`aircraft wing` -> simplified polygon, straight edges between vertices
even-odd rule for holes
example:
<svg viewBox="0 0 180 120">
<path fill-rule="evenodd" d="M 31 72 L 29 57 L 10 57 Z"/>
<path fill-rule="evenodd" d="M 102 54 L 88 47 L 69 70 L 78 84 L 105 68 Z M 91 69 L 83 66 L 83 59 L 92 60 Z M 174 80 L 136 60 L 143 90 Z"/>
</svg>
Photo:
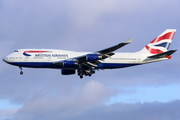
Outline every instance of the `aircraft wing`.
<svg viewBox="0 0 180 120">
<path fill-rule="evenodd" d="M 126 41 L 113 46 L 102 50 L 98 51 L 94 53 L 90 53 L 85 55 L 76 57 L 71 59 L 72 60 L 65 60 L 68 61 L 75 61 L 79 64 L 89 67 L 95 67 L 99 64 L 102 63 L 98 60 L 102 60 L 107 58 L 115 54 L 116 53 L 112 53 L 116 50 L 130 43 L 135 39 L 133 38 L 130 39 Z M 63 63 L 63 61 L 57 61 L 59 62 L 54 62 L 54 64 L 58 65 L 62 65 Z"/>
<path fill-rule="evenodd" d="M 118 49 L 130 43 L 135 39 L 133 38 L 130 39 L 126 41 L 113 46 L 102 50 L 97 51 L 97 52 L 91 54 L 97 54 L 102 55 L 102 59 L 105 59 L 115 54 L 113 52 Z M 87 55 L 83 55 L 85 56 L 81 56 L 74 58 L 77 59 L 79 63 L 86 62 L 87 62 L 86 57 L 87 59 Z"/>
<path fill-rule="evenodd" d="M 105 49 L 98 51 L 97 52 L 101 54 L 107 54 L 112 52 L 130 43 L 135 39 L 133 38 L 130 39 L 124 42 L 120 43 L 119 44 Z"/>
</svg>

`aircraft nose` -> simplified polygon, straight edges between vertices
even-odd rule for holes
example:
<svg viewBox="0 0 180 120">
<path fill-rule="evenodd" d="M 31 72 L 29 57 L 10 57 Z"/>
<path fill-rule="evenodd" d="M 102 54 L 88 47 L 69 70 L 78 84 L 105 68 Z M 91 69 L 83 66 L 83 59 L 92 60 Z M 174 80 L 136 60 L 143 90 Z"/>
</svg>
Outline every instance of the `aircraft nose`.
<svg viewBox="0 0 180 120">
<path fill-rule="evenodd" d="M 3 61 L 7 63 L 7 57 L 5 57 L 4 56 Z"/>
</svg>

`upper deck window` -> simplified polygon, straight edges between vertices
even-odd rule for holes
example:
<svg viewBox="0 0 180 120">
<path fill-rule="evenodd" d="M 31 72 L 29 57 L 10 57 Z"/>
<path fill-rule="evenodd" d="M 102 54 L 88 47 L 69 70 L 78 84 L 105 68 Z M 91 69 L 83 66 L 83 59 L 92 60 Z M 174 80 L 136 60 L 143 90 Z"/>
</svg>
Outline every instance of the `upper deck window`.
<svg viewBox="0 0 180 120">
<path fill-rule="evenodd" d="M 13 51 L 16 52 L 18 52 L 18 50 Z"/>
</svg>

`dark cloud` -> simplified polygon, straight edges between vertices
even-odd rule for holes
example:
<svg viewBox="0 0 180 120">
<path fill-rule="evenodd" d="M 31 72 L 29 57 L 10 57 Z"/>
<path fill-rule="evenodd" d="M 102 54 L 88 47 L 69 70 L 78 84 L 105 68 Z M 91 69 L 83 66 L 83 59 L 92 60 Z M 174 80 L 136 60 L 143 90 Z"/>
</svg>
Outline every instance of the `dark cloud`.
<svg viewBox="0 0 180 120">
<path fill-rule="evenodd" d="M 135 1 L 101 0 L 91 1 L 77 0 L 79 1 L 69 0 L 64 1 L 60 0 L 38 0 L 24 1 L 18 0 L 14 1 L 8 0 L 1 0 L 0 5 L 0 56 L 1 58 L 19 48 L 48 48 L 63 49 L 79 51 L 97 51 L 126 40 L 135 36 L 135 41 L 129 45 L 117 51 L 125 51 L 130 52 L 139 50 L 167 28 L 176 28 L 177 32 L 170 49 L 178 49 L 180 45 L 179 38 L 180 38 L 179 31 L 180 28 L 179 23 L 180 16 L 178 11 L 180 2 L 177 0 L 167 1 L 169 0 L 147 1 L 139 0 Z M 145 87 L 164 86 L 174 84 L 179 84 L 179 72 L 180 68 L 179 59 L 180 57 L 177 51 L 171 60 L 129 68 L 114 70 L 97 71 L 91 78 L 87 77 L 81 81 L 77 75 L 67 76 L 61 76 L 60 70 L 38 69 L 28 69 L 24 68 L 24 75 L 19 77 L 19 68 L 8 65 L 1 61 L 0 62 L 0 99 L 7 99 L 13 104 L 19 104 L 23 108 L 16 108 L 0 110 L 0 116 L 4 117 L 9 116 L 13 119 L 25 119 L 29 120 L 34 119 L 91 119 L 128 119 L 126 120 L 135 119 L 155 119 L 175 120 L 179 118 L 179 100 L 174 101 L 167 103 L 156 102 L 148 103 L 141 103 L 131 104 L 117 103 L 110 106 L 105 105 L 113 96 L 127 94 L 135 94 L 137 86 Z M 120 87 L 134 87 L 128 91 Z"/>
<path fill-rule="evenodd" d="M 39 107 L 34 107 L 34 109 L 30 109 L 30 107 L 27 108 L 23 108 L 21 112 L 17 113 L 18 115 L 14 118 L 17 119 L 29 119 L 27 120 L 36 119 L 52 119 L 56 120 L 61 119 L 69 120 L 73 119 L 74 120 L 78 119 L 97 120 L 102 119 L 107 120 L 111 119 L 112 120 L 123 119 L 130 120 L 134 119 L 145 120 L 143 119 L 150 120 L 157 120 L 161 119 L 170 120 L 172 119 L 177 120 L 179 119 L 180 115 L 179 116 L 180 108 L 177 106 L 180 105 L 180 101 L 178 100 L 167 103 L 154 102 L 150 103 L 142 103 L 128 104 L 122 103 L 114 104 L 110 106 L 101 105 L 91 106 L 91 107 L 84 110 L 79 111 L 81 108 L 81 106 L 75 106 L 77 107 L 71 106 L 67 107 L 59 106 L 53 107 L 52 105 L 55 103 L 48 104 L 46 103 L 48 99 L 46 98 L 40 105 L 38 104 Z M 44 104 L 43 109 L 41 109 L 41 104 Z"/>
</svg>

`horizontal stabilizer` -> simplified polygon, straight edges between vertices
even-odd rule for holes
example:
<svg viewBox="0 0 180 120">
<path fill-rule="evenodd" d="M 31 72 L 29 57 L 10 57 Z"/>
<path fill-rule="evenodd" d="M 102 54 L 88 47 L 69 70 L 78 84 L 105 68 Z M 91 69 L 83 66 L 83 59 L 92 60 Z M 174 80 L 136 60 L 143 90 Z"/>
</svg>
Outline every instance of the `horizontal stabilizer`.
<svg viewBox="0 0 180 120">
<path fill-rule="evenodd" d="M 166 52 L 165 52 L 151 56 L 147 57 L 150 58 L 164 58 L 169 56 L 178 50 L 171 50 Z"/>
</svg>

